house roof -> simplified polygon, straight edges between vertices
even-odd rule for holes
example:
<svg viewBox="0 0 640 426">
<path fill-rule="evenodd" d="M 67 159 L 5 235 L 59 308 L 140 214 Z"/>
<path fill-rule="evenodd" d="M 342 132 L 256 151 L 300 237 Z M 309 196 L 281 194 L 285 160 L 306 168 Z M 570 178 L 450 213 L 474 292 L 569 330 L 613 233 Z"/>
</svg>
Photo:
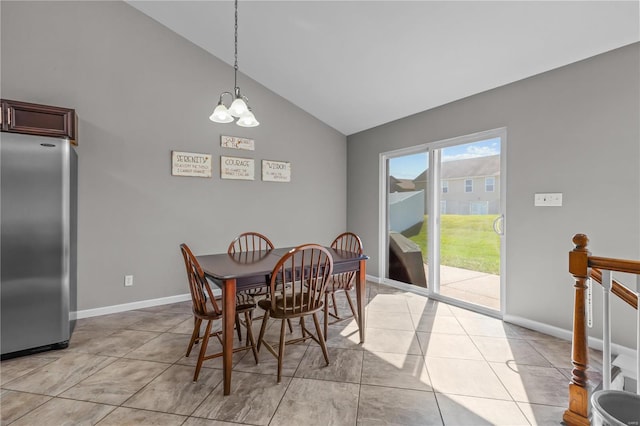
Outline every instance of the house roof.
<svg viewBox="0 0 640 426">
<path fill-rule="evenodd" d="M 441 175 L 442 179 L 455 179 L 479 177 L 490 176 L 496 176 L 500 174 L 500 155 L 489 156 L 472 158 L 443 162 L 441 166 Z M 425 182 L 428 169 L 414 179 L 414 182 Z"/>
<path fill-rule="evenodd" d="M 403 179 L 395 178 L 394 176 L 390 176 L 390 188 L 391 192 L 400 191 L 410 191 L 415 189 L 415 185 L 414 180 L 410 179 Z"/>
<path fill-rule="evenodd" d="M 500 155 L 495 155 L 493 156 L 481 157 L 459 160 L 444 162 L 441 167 L 441 174 L 443 179 L 451 179 L 469 177 L 473 177 L 492 176 L 499 175 L 500 171 Z"/>
</svg>

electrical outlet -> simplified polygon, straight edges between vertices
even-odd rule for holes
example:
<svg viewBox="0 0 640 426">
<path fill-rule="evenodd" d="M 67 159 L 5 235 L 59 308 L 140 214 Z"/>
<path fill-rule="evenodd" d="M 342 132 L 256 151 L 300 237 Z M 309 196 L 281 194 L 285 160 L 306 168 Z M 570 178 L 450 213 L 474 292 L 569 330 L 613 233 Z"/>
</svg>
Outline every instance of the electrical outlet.
<svg viewBox="0 0 640 426">
<path fill-rule="evenodd" d="M 124 286 L 133 286 L 133 275 L 126 275 L 124 279 Z"/>
<path fill-rule="evenodd" d="M 534 206 L 562 206 L 562 199 L 563 193 L 535 193 L 534 196 Z"/>
</svg>

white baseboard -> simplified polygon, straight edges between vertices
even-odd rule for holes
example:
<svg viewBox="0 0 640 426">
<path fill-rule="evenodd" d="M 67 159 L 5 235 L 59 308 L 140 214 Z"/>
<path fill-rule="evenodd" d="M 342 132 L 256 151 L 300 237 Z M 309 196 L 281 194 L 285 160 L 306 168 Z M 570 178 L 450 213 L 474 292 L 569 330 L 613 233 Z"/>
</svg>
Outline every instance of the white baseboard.
<svg viewBox="0 0 640 426">
<path fill-rule="evenodd" d="M 382 283 L 383 281 L 383 280 L 376 276 L 371 276 L 373 275 L 366 274 L 366 280 L 369 281 L 377 283 Z"/>
<path fill-rule="evenodd" d="M 568 341 L 572 341 L 572 331 L 553 326 L 517 316 L 505 314 L 503 317 L 503 321 L 527 328 Z M 620 368 L 624 376 L 633 378 L 637 377 L 636 366 L 636 350 L 612 342 L 611 347 L 611 351 L 613 355 L 617 355 L 617 359 L 612 363 Z M 588 336 L 588 347 L 598 350 L 602 350 L 603 344 L 602 339 Z"/>
<path fill-rule="evenodd" d="M 160 298 L 140 301 L 85 310 L 74 312 L 70 312 L 70 319 L 73 320 L 105 315 L 156 306 L 192 300 L 189 293 L 185 294 Z M 378 283 L 382 283 L 384 281 L 377 277 L 369 275 L 366 275 L 366 280 Z M 212 287 L 214 295 L 219 296 L 222 294 L 221 289 L 214 284 Z"/>
<path fill-rule="evenodd" d="M 504 321 L 510 323 L 530 329 L 555 337 L 565 340 L 570 341 L 572 340 L 572 335 L 571 331 L 528 319 L 523 317 L 506 314 L 502 317 Z"/>
<path fill-rule="evenodd" d="M 183 295 L 178 295 L 154 299 L 140 301 L 122 304 L 103 307 L 79 311 L 70 313 L 70 319 L 73 320 L 105 315 L 150 307 L 187 301 L 191 300 L 190 294 L 181 294 Z"/>
</svg>

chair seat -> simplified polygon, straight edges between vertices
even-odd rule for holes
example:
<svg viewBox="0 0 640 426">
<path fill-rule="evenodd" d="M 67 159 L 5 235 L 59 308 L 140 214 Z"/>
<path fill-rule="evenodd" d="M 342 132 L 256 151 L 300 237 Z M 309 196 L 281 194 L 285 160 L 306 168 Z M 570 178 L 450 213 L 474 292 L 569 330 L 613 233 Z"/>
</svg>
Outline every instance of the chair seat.
<svg viewBox="0 0 640 426">
<path fill-rule="evenodd" d="M 310 308 L 307 303 L 302 303 L 302 300 L 308 299 L 308 293 L 306 293 L 298 294 L 297 293 L 294 304 L 293 297 L 289 296 L 286 297 L 286 310 L 285 307 L 284 298 L 281 296 L 277 296 L 275 300 L 275 309 L 272 309 L 272 304 L 270 299 L 265 299 L 258 301 L 258 306 L 264 310 L 269 311 L 271 317 L 278 318 L 295 317 L 297 312 L 302 312 L 301 315 L 310 315 L 308 314 L 322 310 L 324 305 L 322 301 L 314 308 Z"/>
<path fill-rule="evenodd" d="M 250 303 L 237 304 L 236 307 L 236 311 L 237 313 L 241 313 L 255 309 L 256 305 L 255 301 L 254 301 Z"/>
<path fill-rule="evenodd" d="M 241 308 L 242 307 L 249 307 L 249 306 L 253 307 L 257 306 L 254 298 L 253 295 L 243 292 L 238 292 L 236 295 L 236 308 L 237 310 Z"/>
<path fill-rule="evenodd" d="M 207 300 L 206 305 L 206 312 L 197 312 L 194 308 L 193 315 L 198 318 L 205 320 L 216 320 L 222 318 L 222 313 L 216 312 L 211 303 Z M 246 297 L 239 300 L 236 297 L 236 313 L 240 314 L 246 312 L 254 310 L 257 306 L 255 300 L 251 297 Z M 221 299 L 217 298 L 218 302 Z"/>
</svg>

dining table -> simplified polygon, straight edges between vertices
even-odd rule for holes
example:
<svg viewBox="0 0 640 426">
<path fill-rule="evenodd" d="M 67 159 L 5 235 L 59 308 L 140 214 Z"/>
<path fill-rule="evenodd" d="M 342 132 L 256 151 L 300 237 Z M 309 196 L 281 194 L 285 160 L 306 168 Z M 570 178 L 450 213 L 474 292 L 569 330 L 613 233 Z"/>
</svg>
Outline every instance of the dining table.
<svg viewBox="0 0 640 426">
<path fill-rule="evenodd" d="M 279 260 L 295 247 L 287 247 L 258 251 L 248 251 L 234 254 L 226 253 L 200 255 L 196 257 L 206 277 L 215 282 L 222 289 L 222 300 L 223 380 L 223 395 L 229 395 L 231 391 L 231 380 L 236 298 L 236 292 L 268 285 L 273 270 Z M 365 336 L 366 262 L 369 257 L 362 254 L 326 247 L 333 259 L 333 275 L 337 274 L 356 271 L 355 284 L 357 303 L 358 322 L 360 342 L 364 344 Z"/>
</svg>

